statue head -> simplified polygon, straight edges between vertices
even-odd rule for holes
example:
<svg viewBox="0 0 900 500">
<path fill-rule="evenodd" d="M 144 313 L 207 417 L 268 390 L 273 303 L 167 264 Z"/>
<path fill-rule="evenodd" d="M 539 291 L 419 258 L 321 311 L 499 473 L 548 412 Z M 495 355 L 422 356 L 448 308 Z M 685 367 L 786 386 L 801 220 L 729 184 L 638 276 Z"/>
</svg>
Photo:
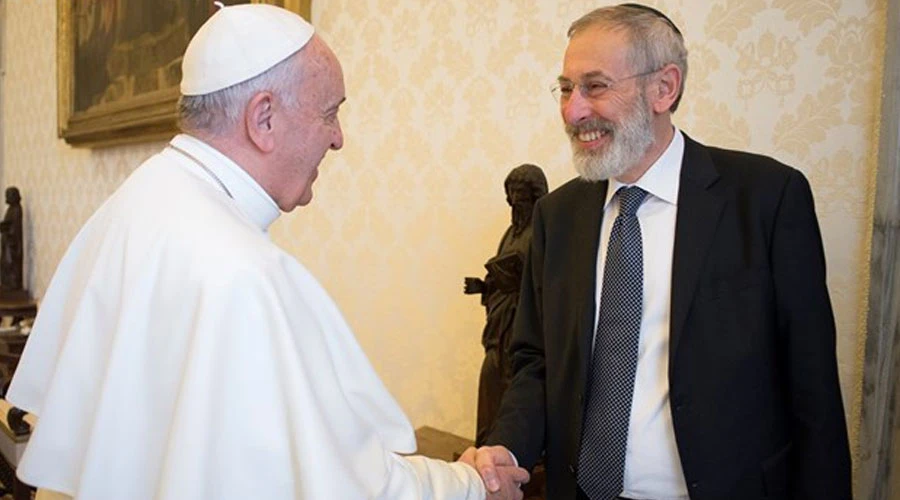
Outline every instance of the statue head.
<svg viewBox="0 0 900 500">
<path fill-rule="evenodd" d="M 11 205 L 14 204 L 18 204 L 21 200 L 19 190 L 15 187 L 8 187 L 5 192 L 6 203 Z"/>
<path fill-rule="evenodd" d="M 511 170 L 506 179 L 504 185 L 508 202 L 512 209 L 512 223 L 517 234 L 531 223 L 531 217 L 535 202 L 549 191 L 546 178 L 541 168 L 532 164 L 523 164 Z"/>
</svg>

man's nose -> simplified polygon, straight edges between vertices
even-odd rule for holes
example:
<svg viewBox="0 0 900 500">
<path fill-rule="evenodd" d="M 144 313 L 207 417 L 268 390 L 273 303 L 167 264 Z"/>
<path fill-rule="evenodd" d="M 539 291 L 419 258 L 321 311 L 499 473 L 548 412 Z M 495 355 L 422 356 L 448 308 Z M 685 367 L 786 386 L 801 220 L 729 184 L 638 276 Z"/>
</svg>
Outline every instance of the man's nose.
<svg viewBox="0 0 900 500">
<path fill-rule="evenodd" d="M 330 148 L 333 150 L 338 150 L 342 148 L 343 144 L 343 137 L 342 128 L 338 122 L 335 136 L 332 141 Z"/>
<path fill-rule="evenodd" d="M 589 117 L 592 112 L 591 102 L 580 93 L 580 88 L 576 88 L 565 101 L 561 101 L 561 112 L 564 122 L 570 125 L 574 125 Z"/>
</svg>

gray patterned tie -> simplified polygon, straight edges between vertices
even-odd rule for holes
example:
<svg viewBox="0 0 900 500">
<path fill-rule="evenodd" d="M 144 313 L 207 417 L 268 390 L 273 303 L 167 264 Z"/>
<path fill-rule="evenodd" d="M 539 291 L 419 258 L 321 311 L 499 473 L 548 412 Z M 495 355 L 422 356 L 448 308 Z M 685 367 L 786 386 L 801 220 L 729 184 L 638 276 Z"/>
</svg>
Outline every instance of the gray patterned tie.
<svg viewBox="0 0 900 500">
<path fill-rule="evenodd" d="M 612 226 L 605 263 L 598 324 L 588 377 L 588 398 L 584 416 L 578 466 L 577 482 L 591 500 L 608 500 L 617 498 L 622 492 L 627 438 L 637 362 L 642 312 L 643 284 L 642 241 L 640 225 L 635 213 L 647 193 L 639 187 L 627 187 L 618 190 L 620 211 Z"/>
</svg>

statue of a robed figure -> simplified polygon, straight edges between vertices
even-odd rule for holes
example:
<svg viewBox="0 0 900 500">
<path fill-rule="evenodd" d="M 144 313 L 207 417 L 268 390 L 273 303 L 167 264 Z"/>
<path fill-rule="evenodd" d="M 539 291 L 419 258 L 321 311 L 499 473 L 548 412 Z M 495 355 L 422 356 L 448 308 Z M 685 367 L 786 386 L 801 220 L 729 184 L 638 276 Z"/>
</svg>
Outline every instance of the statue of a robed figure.
<svg viewBox="0 0 900 500">
<path fill-rule="evenodd" d="M 532 212 L 536 201 L 548 191 L 546 177 L 540 168 L 531 164 L 523 164 L 513 169 L 506 178 L 504 185 L 507 201 L 511 208 L 512 222 L 503 235 L 496 255 L 486 262 L 487 273 L 484 279 L 473 277 L 465 277 L 464 292 L 468 294 L 481 294 L 481 302 L 486 308 L 487 319 L 482 336 L 485 355 L 480 374 L 479 387 L 476 445 L 481 447 L 489 433 L 498 412 L 502 396 L 508 386 L 511 374 L 507 353 L 509 345 L 525 260 L 532 237 Z"/>
<path fill-rule="evenodd" d="M 23 258 L 24 254 L 23 235 L 23 221 L 20 192 L 16 187 L 8 187 L 5 192 L 5 199 L 7 207 L 4 217 L 0 224 L 0 300 L 7 301 L 30 300 L 30 295 L 24 287 L 23 274 Z"/>
<path fill-rule="evenodd" d="M 0 397 L 4 397 L 6 388 L 15 370 L 27 339 L 22 320 L 36 317 L 37 305 L 24 286 L 23 271 L 24 248 L 23 241 L 23 216 L 20 191 L 15 187 L 8 187 L 5 191 L 6 211 L 0 225 L 0 316 L 3 320 L 0 330 Z M 13 432 L 18 436 L 30 432 L 30 427 L 21 420 L 23 411 L 13 408 L 8 418 L 8 422 Z"/>
</svg>

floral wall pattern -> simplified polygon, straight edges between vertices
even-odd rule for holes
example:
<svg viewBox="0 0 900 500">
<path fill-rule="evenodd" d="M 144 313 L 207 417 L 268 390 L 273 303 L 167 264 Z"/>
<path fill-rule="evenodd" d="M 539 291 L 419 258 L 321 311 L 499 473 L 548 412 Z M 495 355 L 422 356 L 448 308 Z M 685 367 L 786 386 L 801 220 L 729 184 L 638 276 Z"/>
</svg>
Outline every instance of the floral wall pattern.
<svg viewBox="0 0 900 500">
<path fill-rule="evenodd" d="M 543 166 L 552 189 L 573 176 L 568 146 L 549 87 L 559 71 L 568 23 L 599 3 L 585 0 L 523 2 L 515 0 L 325 0 L 313 2 L 313 21 L 343 62 L 348 98 L 341 117 L 345 133 L 345 149 L 330 153 L 322 164 L 312 205 L 283 217 L 273 229 L 273 238 L 307 265 L 336 299 L 373 363 L 416 426 L 429 425 L 471 437 L 474 433 L 476 389 L 484 311 L 475 297 L 462 295 L 462 277 L 483 273 L 482 263 L 493 253 L 510 216 L 501 184 L 509 170 L 525 161 Z M 647 2 L 669 14 L 685 35 L 690 53 L 686 96 L 675 118 L 678 126 L 699 141 L 771 155 L 802 170 L 812 183 L 826 247 L 831 293 L 837 319 L 840 372 L 853 440 L 859 413 L 859 375 L 867 283 L 871 183 L 875 166 L 885 7 L 884 0 L 654 0 Z M 27 214 L 28 284 L 39 297 L 43 293 L 62 254 L 82 223 L 142 160 L 157 150 L 160 144 L 93 150 L 72 149 L 56 137 L 54 1 L 7 0 L 3 46 L 6 70 L 2 95 L 2 172 L 4 185 L 19 185 Z"/>
</svg>

